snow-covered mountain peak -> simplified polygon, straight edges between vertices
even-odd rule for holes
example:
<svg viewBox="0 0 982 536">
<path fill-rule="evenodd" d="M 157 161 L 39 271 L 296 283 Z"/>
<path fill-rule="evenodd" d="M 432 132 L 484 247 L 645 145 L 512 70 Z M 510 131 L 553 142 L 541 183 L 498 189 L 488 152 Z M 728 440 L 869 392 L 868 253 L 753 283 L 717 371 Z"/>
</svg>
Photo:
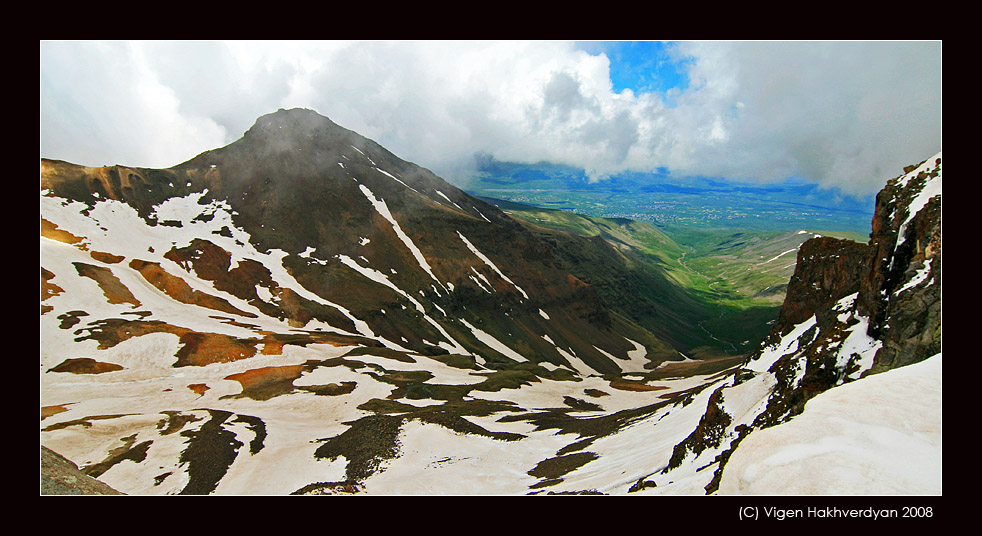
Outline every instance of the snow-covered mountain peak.
<svg viewBox="0 0 982 536">
<path fill-rule="evenodd" d="M 688 360 L 670 340 L 640 326 L 599 297 L 597 290 L 567 270 L 558 246 L 600 259 L 614 251 L 602 240 L 549 237 L 550 243 L 495 208 L 310 110 L 282 110 L 261 118 L 243 138 L 169 169 L 91 168 L 44 159 L 41 174 L 41 441 L 91 475 L 128 494 L 496 494 L 579 493 L 705 494 L 718 489 L 728 455 L 748 433 L 787 420 L 818 392 L 923 358 L 940 347 L 940 198 L 933 195 L 907 223 L 907 239 L 898 245 L 899 224 L 885 217 L 870 245 L 854 245 L 813 237 L 799 251 L 799 297 L 808 297 L 750 360 Z M 857 283 L 836 278 L 875 267 Z M 927 167 L 904 182 L 911 185 L 932 173 Z"/>
</svg>

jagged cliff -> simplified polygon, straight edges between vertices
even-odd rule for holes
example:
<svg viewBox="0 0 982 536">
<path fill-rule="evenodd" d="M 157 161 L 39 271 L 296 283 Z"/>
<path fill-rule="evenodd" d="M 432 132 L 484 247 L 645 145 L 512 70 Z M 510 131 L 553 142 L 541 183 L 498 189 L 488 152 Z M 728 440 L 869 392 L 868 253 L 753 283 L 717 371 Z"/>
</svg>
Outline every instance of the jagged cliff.
<svg viewBox="0 0 982 536">
<path fill-rule="evenodd" d="M 798 260 L 779 319 L 764 347 L 782 343 L 794 329 L 814 316 L 814 326 L 797 338 L 797 351 L 808 356 L 804 361 L 784 358 L 771 367 L 785 379 L 784 391 L 762 418 L 761 423 L 771 423 L 800 412 L 805 402 L 816 394 L 851 380 L 921 361 L 941 352 L 941 153 L 917 166 L 909 166 L 903 175 L 889 181 L 878 195 L 868 244 L 825 238 L 815 238 L 804 243 L 799 251 Z"/>
<path fill-rule="evenodd" d="M 779 318 L 768 337 L 743 365 L 712 385 L 703 418 L 689 436 L 676 446 L 670 463 L 657 474 L 670 475 L 705 472 L 714 473 L 705 488 L 710 494 L 718 489 L 727 461 L 743 440 L 754 431 L 778 425 L 802 413 L 810 399 L 833 388 L 878 373 L 920 362 L 941 353 L 941 153 L 917 165 L 906 168 L 904 174 L 889 181 L 878 195 L 869 244 L 824 237 L 811 238 L 800 247 L 795 268 Z M 641 479 L 638 490 L 657 481 Z"/>
</svg>

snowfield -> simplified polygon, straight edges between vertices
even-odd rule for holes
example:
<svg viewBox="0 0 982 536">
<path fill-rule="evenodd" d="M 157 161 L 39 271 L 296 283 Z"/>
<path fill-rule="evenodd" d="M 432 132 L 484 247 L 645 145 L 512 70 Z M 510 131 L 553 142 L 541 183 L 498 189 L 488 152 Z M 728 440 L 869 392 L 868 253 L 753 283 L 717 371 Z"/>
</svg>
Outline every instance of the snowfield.
<svg viewBox="0 0 982 536">
<path fill-rule="evenodd" d="M 285 251 L 257 252 L 225 203 L 200 204 L 204 191 L 158 205 L 155 217 L 174 224 L 151 226 L 126 204 L 105 199 L 91 207 L 41 192 L 41 216 L 79 242 L 41 236 L 42 312 L 40 323 L 41 442 L 120 492 L 145 495 L 194 494 L 283 495 L 294 493 L 358 493 L 388 495 L 518 495 L 556 492 L 659 495 L 703 495 L 718 480 L 718 494 L 941 494 L 941 354 L 918 364 L 861 379 L 879 345 L 865 334 L 865 318 L 853 318 L 852 296 L 840 302 L 841 322 L 854 321 L 838 343 L 844 357 L 859 356 L 860 368 L 847 383 L 809 400 L 804 412 L 785 424 L 754 431 L 733 448 L 740 431 L 762 413 L 777 380 L 771 366 L 781 359 L 800 359 L 799 338 L 816 325 L 812 316 L 753 360 L 719 373 L 624 384 L 602 377 L 580 358 L 543 335 L 573 366 L 539 365 L 516 346 L 461 318 L 441 318 L 364 259 L 323 251 L 319 265 L 341 264 L 411 302 L 424 320 L 448 339 L 435 344 L 451 355 L 419 355 L 374 333 L 365 319 L 305 288 L 285 267 Z M 263 264 L 274 284 L 256 289 L 260 301 L 277 303 L 283 290 L 338 311 L 353 322 L 355 333 L 315 319 L 300 327 L 271 315 L 164 256 L 202 236 L 230 254 L 231 268 L 248 259 Z M 442 281 L 380 197 L 359 184 L 363 196 L 388 223 L 439 292 L 454 292 L 453 285 Z M 134 260 L 158 265 L 161 272 L 195 292 L 228 303 L 227 311 L 179 301 L 130 264 Z M 440 321 L 466 327 L 475 339 L 515 361 L 516 369 L 495 372 L 446 333 Z M 245 341 L 255 353 L 185 364 L 180 355 L 198 336 L 217 346 Z M 648 371 L 645 346 L 631 339 L 626 359 L 596 347 L 629 374 Z M 528 300 L 530 296 L 460 231 L 457 236 L 474 257 Z M 545 323 L 560 315 L 539 310 Z M 720 475 L 722 454 L 732 453 Z M 707 414 L 725 417 L 704 424 Z"/>
<path fill-rule="evenodd" d="M 737 448 L 727 464 L 718 494 L 793 495 L 933 495 L 942 493 L 941 466 L 941 416 L 942 355 L 939 354 L 925 361 L 869 377 L 829 390 L 808 401 L 804 413 L 783 424 L 751 434 Z"/>
</svg>

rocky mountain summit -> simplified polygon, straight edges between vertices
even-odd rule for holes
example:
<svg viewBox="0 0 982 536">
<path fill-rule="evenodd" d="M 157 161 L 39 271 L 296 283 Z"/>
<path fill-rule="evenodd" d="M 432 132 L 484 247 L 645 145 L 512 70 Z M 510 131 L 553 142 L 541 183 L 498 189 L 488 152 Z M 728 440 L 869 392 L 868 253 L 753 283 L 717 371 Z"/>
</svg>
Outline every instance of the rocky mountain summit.
<svg viewBox="0 0 982 536">
<path fill-rule="evenodd" d="M 127 265 L 180 300 L 224 313 L 252 317 L 226 299 L 186 290 L 166 264 L 211 282 L 215 288 L 297 328 L 319 321 L 344 331 L 342 336 L 372 339 L 371 344 L 429 355 L 448 354 L 476 355 L 479 363 L 513 360 L 493 344 L 489 347 L 480 337 L 511 340 L 552 365 L 583 372 L 620 373 L 629 353 L 644 346 L 654 362 L 682 358 L 676 350 L 602 302 L 594 290 L 564 269 L 552 248 L 494 207 L 469 196 L 424 169 L 395 157 L 382 147 L 308 110 L 283 110 L 260 118 L 240 140 L 167 170 L 109 168 L 87 169 L 61 162 L 42 161 L 42 188 L 53 195 L 91 205 L 105 199 L 126 203 L 154 230 L 214 226 L 183 244 L 166 246 L 166 251 L 142 252 Z M 232 251 L 246 244 L 260 255 L 282 258 L 282 266 L 305 290 L 296 291 L 278 282 L 273 272 L 259 260 Z M 187 355 L 181 364 L 221 360 L 256 351 L 253 344 L 240 340 L 227 344 L 227 356 Z M 159 210 L 160 204 L 177 205 L 176 198 L 203 212 L 184 222 Z M 337 329 L 334 334 L 304 333 L 307 340 L 340 339 Z M 555 346 L 568 347 L 577 366 Z M 43 218 L 44 231 L 58 226 Z M 217 225 L 217 216 L 235 219 Z M 114 337 L 105 327 L 99 337 Z M 539 336 L 546 331 L 556 345 Z M 509 267 L 507 277 L 498 265 Z"/>
<path fill-rule="evenodd" d="M 869 247 L 817 238 L 802 246 L 782 316 L 764 347 L 750 358 L 690 359 L 672 331 L 674 324 L 641 320 L 630 308 L 611 303 L 571 271 L 571 259 L 602 259 L 617 286 L 617 251 L 601 239 L 567 239 L 560 233 L 540 234 L 369 140 L 309 110 L 283 110 L 261 117 L 241 139 L 169 169 L 86 167 L 48 159 L 41 162 L 41 443 L 123 494 L 422 494 L 611 493 L 685 494 L 715 492 L 727 458 L 746 434 L 796 415 L 813 393 L 930 356 L 940 345 L 940 195 L 940 155 L 888 184 Z"/>
</svg>

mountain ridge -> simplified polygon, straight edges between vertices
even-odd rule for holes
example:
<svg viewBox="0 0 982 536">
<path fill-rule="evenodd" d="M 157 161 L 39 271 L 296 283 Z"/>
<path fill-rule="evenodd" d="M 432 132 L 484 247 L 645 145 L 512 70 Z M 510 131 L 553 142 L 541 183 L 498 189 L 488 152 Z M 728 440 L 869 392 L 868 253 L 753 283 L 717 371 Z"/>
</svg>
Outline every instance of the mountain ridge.
<svg viewBox="0 0 982 536">
<path fill-rule="evenodd" d="M 869 342 L 859 329 L 873 324 L 840 298 L 831 306 L 848 321 L 827 334 L 814 323 L 783 324 L 754 356 L 693 360 L 603 300 L 594 287 L 567 270 L 569 255 L 616 259 L 619 251 L 601 238 L 570 240 L 564 253 L 500 211 L 309 112 L 280 110 L 271 117 L 304 123 L 292 143 L 263 147 L 264 128 L 280 127 L 264 115 L 243 139 L 165 170 L 122 167 L 91 168 L 42 159 L 41 194 L 41 352 L 42 444 L 123 493 L 155 494 L 492 493 L 590 492 L 613 493 L 706 493 L 716 489 L 728 455 L 761 414 L 776 424 L 792 412 L 781 401 L 797 395 L 796 370 L 819 331 L 826 340 Z M 873 243 L 891 252 L 883 267 L 894 293 L 904 299 L 940 288 L 940 244 L 919 239 L 934 217 L 913 209 L 899 219 L 903 240 Z M 898 315 L 888 302 L 876 326 L 894 336 L 901 357 L 911 334 L 890 323 Z M 846 376 L 861 375 L 850 355 L 842 362 Z M 912 195 L 888 197 L 893 205 L 919 199 Z M 313 156 L 316 139 L 336 140 Z"/>
<path fill-rule="evenodd" d="M 331 300 L 350 311 L 360 307 L 379 284 L 397 292 L 403 304 L 386 312 L 403 316 L 390 325 L 412 325 L 402 312 L 408 307 L 431 315 L 437 306 L 450 313 L 463 314 L 465 306 L 522 309 L 526 320 L 540 325 L 538 311 L 554 300 L 573 305 L 565 309 L 580 311 L 562 338 L 576 340 L 575 331 L 585 330 L 598 340 L 611 321 L 609 312 L 587 285 L 565 276 L 546 247 L 493 207 L 476 200 L 416 165 L 401 162 L 384 149 L 312 112 L 283 110 L 262 118 L 239 140 L 221 149 L 209 151 L 167 170 L 142 170 L 134 174 L 121 168 L 109 168 L 88 197 L 71 191 L 78 198 L 94 203 L 94 196 L 127 201 L 153 223 L 152 205 L 169 200 L 167 186 L 204 191 L 199 203 L 208 198 L 228 204 L 235 221 L 261 253 L 285 251 L 287 267 L 297 279 L 320 296 L 330 296 L 338 283 L 346 289 Z M 191 249 L 169 251 L 168 259 L 218 278 L 215 267 L 207 266 L 209 259 L 224 256 L 200 240 Z M 616 363 L 582 342 L 574 353 L 586 353 L 592 368 L 616 373 Z M 313 145 L 282 144 L 280 136 L 266 133 L 300 121 L 304 128 L 286 137 Z M 319 138 L 335 139 L 351 148 L 350 156 L 331 150 L 314 150 Z M 504 261 L 525 283 L 512 282 L 486 255 L 509 255 Z M 542 289 L 547 301 L 532 308 L 523 285 Z M 393 326 L 387 340 L 394 342 L 411 335 Z M 495 305 L 482 298 L 489 290 L 506 300 Z M 252 290 L 240 289 L 241 297 L 261 306 Z M 607 338 L 621 353 L 633 349 L 632 345 Z M 67 190 L 64 185 L 50 180 L 47 187 L 57 193 Z M 333 322 L 341 321 L 348 333 L 354 327 L 334 313 Z M 567 360 L 553 351 L 553 361 L 570 366 Z M 310 312 L 293 318 L 297 323 L 312 317 Z M 234 290 L 235 286 L 226 280 L 224 290 Z M 430 335 L 452 345 L 442 334 Z M 421 352 L 418 335 L 412 348 Z M 426 300 L 436 300 L 434 307 L 425 307 Z M 305 150 L 316 157 L 297 156 Z M 530 344 L 542 346 L 540 337 Z"/>
</svg>

